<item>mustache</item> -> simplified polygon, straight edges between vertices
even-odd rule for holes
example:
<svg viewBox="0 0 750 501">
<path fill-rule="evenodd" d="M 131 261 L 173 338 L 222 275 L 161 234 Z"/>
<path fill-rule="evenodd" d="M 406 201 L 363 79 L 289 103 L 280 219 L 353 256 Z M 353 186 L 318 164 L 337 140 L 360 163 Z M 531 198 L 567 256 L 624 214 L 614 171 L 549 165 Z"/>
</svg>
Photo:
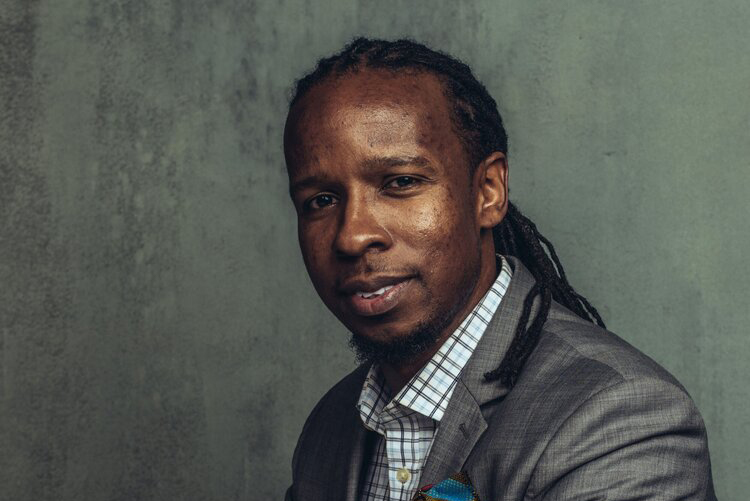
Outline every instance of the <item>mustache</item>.
<svg viewBox="0 0 750 501">
<path fill-rule="evenodd" d="M 406 277 L 421 278 L 422 274 L 417 268 L 410 266 L 401 266 L 395 267 L 381 263 L 365 263 L 347 270 L 346 273 L 337 277 L 335 283 L 337 287 L 348 280 L 356 278 L 374 276 L 390 276 L 397 277 L 402 276 Z"/>
</svg>

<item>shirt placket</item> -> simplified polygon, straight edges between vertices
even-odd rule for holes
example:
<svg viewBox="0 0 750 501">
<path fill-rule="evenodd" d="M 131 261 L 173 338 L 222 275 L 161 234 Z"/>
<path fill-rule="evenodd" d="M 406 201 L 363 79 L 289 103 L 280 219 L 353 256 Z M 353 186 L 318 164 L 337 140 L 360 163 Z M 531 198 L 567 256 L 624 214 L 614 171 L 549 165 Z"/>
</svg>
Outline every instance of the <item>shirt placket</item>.
<svg viewBox="0 0 750 501">
<path fill-rule="evenodd" d="M 414 416 L 413 411 L 403 409 L 397 402 L 393 402 L 384 409 L 382 425 L 384 429 L 386 444 L 386 452 L 388 463 L 388 476 L 391 501 L 408 501 L 410 493 L 417 488 L 418 477 L 421 466 L 416 449 L 419 445 L 419 429 L 414 419 L 410 419 L 409 415 Z"/>
</svg>

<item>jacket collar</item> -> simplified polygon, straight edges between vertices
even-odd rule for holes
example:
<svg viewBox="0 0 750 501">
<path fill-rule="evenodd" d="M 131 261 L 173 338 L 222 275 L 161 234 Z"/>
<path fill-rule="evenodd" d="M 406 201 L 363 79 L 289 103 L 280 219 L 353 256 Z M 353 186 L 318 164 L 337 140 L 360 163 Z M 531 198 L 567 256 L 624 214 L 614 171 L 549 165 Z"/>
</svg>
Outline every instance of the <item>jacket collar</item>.
<svg viewBox="0 0 750 501">
<path fill-rule="evenodd" d="M 504 396 L 508 393 L 509 389 L 497 381 L 487 382 L 484 378 L 484 374 L 495 369 L 504 357 L 513 339 L 518 326 L 525 299 L 535 283 L 534 278 L 525 266 L 516 257 L 506 257 L 513 271 L 513 275 L 508 289 L 477 347 L 471 358 L 462 372 L 461 379 L 466 388 L 480 406 L 488 402 Z M 533 310 L 530 319 L 535 315 Z"/>
<path fill-rule="evenodd" d="M 451 475 L 460 471 L 474 446 L 486 429 L 487 424 L 480 410 L 480 406 L 505 396 L 510 390 L 498 381 L 487 382 L 484 378 L 484 374 L 495 369 L 506 354 L 516 331 L 525 299 L 535 282 L 533 276 L 516 257 L 506 257 L 513 271 L 512 279 L 502 301 L 460 377 L 442 420 L 420 479 L 422 485 L 439 482 Z"/>
</svg>

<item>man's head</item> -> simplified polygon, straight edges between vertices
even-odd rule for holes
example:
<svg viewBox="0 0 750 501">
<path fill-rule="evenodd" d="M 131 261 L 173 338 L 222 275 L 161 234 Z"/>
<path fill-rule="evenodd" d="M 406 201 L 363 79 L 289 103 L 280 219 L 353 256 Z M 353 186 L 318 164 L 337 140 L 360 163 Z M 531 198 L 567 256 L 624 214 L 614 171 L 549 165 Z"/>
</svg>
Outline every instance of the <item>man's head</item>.
<svg viewBox="0 0 750 501">
<path fill-rule="evenodd" d="M 477 114 L 470 104 L 455 97 L 459 84 L 421 64 L 408 65 L 394 56 L 399 52 L 383 52 L 383 43 L 356 41 L 348 47 L 349 52 L 359 52 L 357 63 L 330 71 L 311 82 L 301 82 L 290 109 L 285 135 L 285 149 L 292 198 L 298 213 L 299 242 L 310 277 L 324 303 L 352 331 L 354 343 L 362 357 L 380 358 L 392 362 L 408 360 L 423 352 L 452 331 L 479 299 L 496 276 L 492 228 L 501 221 L 507 208 L 507 169 L 504 152 L 494 150 L 483 156 L 476 151 L 484 142 L 487 148 L 508 146 L 504 133 L 491 135 L 464 127 L 466 121 L 476 121 Z M 379 52 L 396 67 L 371 64 L 368 58 Z M 418 44 L 411 44 L 412 60 L 420 51 L 453 61 Z M 380 295 L 367 297 L 380 289 Z M 494 120 L 502 127 L 498 114 Z"/>
<path fill-rule="evenodd" d="M 286 125 L 284 140 L 291 194 L 298 212 L 298 233 L 303 256 L 313 284 L 326 305 L 353 333 L 353 343 L 361 357 L 393 362 L 417 362 L 447 337 L 495 279 L 494 252 L 517 258 L 537 280 L 526 299 L 512 344 L 497 369 L 485 375 L 512 387 L 540 335 L 553 299 L 583 318 L 605 326 L 596 310 L 570 286 L 552 245 L 507 198 L 507 137 L 495 101 L 464 63 L 409 40 L 388 41 L 359 39 L 349 44 L 339 53 L 319 61 L 315 69 L 298 81 Z M 533 305 L 538 303 L 535 316 L 530 319 Z"/>
</svg>

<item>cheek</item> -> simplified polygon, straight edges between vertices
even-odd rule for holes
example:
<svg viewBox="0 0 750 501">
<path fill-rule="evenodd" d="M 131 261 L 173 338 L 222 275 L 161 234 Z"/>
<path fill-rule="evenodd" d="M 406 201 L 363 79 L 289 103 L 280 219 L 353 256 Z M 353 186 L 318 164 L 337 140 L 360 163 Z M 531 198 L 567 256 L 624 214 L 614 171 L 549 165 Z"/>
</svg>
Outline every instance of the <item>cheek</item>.
<svg viewBox="0 0 750 501">
<path fill-rule="evenodd" d="M 439 240 L 444 229 L 440 226 L 441 212 L 438 207 L 430 206 L 420 206 L 410 212 L 409 217 L 401 218 L 401 226 L 405 233 L 414 235 L 417 241 L 421 242 Z"/>
<path fill-rule="evenodd" d="M 414 234 L 419 236 L 418 246 L 425 265 L 423 271 L 425 280 L 435 297 L 454 296 L 456 287 L 460 287 L 466 277 L 472 274 L 468 271 L 475 268 L 480 254 L 480 240 L 473 217 L 473 212 L 466 198 L 445 191 L 440 198 L 441 203 L 415 212 L 412 222 Z"/>
<path fill-rule="evenodd" d="M 303 259 L 309 275 L 316 287 L 322 275 L 324 275 L 324 266 L 323 246 L 327 239 L 323 236 L 316 236 L 315 229 L 298 222 L 298 240 Z"/>
<path fill-rule="evenodd" d="M 401 216 L 399 225 L 402 235 L 411 235 L 412 244 L 425 252 L 433 259 L 441 259 L 465 256 L 467 251 L 478 242 L 473 232 L 474 227 L 471 209 L 462 197 L 458 197 L 452 192 L 446 190 L 435 194 L 429 203 L 422 203 L 411 207 L 408 213 L 408 217 Z"/>
</svg>

